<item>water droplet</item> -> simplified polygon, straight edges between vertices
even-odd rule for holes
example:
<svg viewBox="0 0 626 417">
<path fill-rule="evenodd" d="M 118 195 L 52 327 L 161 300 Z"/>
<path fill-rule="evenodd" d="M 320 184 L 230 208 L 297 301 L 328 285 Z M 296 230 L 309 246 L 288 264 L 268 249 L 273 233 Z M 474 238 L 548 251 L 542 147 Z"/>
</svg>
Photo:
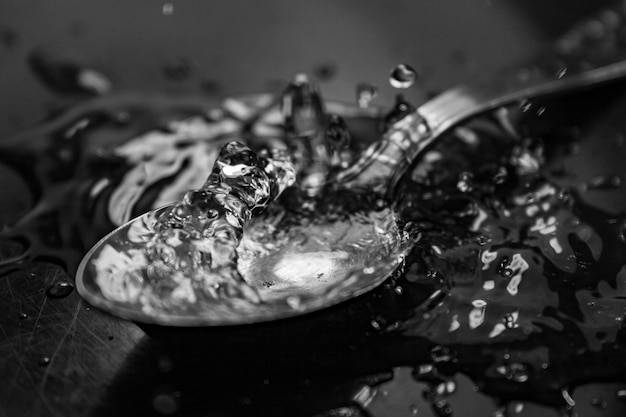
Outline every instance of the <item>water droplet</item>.
<svg viewBox="0 0 626 417">
<path fill-rule="evenodd" d="M 375 98 L 378 93 L 377 87 L 371 84 L 367 83 L 358 83 L 356 89 L 356 93 L 357 103 L 359 107 L 363 108 L 367 108 L 372 100 Z"/>
<path fill-rule="evenodd" d="M 507 364 L 496 367 L 496 372 L 503 376 L 507 379 L 516 382 L 523 383 L 529 380 L 530 374 L 528 367 L 522 363 L 507 363 Z"/>
<path fill-rule="evenodd" d="M 313 73 L 318 80 L 323 81 L 328 81 L 335 77 L 337 72 L 337 67 L 335 63 L 331 62 L 326 62 L 316 66 L 313 70 Z"/>
<path fill-rule="evenodd" d="M 400 64 L 391 70 L 389 81 L 392 87 L 400 89 L 404 89 L 409 87 L 414 84 L 417 78 L 417 72 L 413 68 L 408 65 L 404 64 Z"/>
<path fill-rule="evenodd" d="M 447 401 L 443 400 L 440 400 L 435 402 L 432 406 L 433 410 L 437 417 L 452 417 L 453 415 L 453 410 L 451 406 Z"/>
<path fill-rule="evenodd" d="M 600 398 L 595 397 L 590 400 L 590 404 L 594 407 L 600 409 L 605 409 L 608 407 L 608 403 L 602 399 Z"/>
<path fill-rule="evenodd" d="M 177 412 L 179 408 L 179 403 L 178 399 L 174 393 L 166 392 L 161 392 L 152 397 L 152 405 L 155 410 L 160 414 L 169 415 L 173 414 Z"/>
<path fill-rule="evenodd" d="M 556 78 L 559 79 L 563 78 L 567 73 L 567 67 L 563 67 L 558 70 L 556 74 Z"/>
<path fill-rule="evenodd" d="M 538 108 L 536 112 L 537 116 L 541 116 L 545 113 L 546 109 L 546 107 L 542 106 Z"/>
<path fill-rule="evenodd" d="M 452 394 L 456 391 L 456 384 L 453 380 L 448 380 L 438 384 L 435 390 L 436 393 L 441 396 L 448 396 Z"/>
<path fill-rule="evenodd" d="M 431 350 L 430 355 L 433 361 L 436 363 L 453 361 L 454 357 L 449 348 L 442 346 L 436 346 Z"/>
<path fill-rule="evenodd" d="M 620 389 L 616 391 L 615 395 L 618 400 L 626 402 L 626 389 Z"/>
<path fill-rule="evenodd" d="M 174 10 L 174 4 L 172 3 L 164 3 L 162 6 L 162 14 L 166 16 L 169 16 L 173 14 Z"/>
<path fill-rule="evenodd" d="M 520 108 L 522 112 L 529 112 L 532 107 L 532 103 L 528 100 L 523 100 L 520 104 Z"/>
<path fill-rule="evenodd" d="M 409 410 L 410 414 L 414 416 L 418 415 L 419 411 L 419 410 L 417 406 L 412 404 L 412 405 L 409 406 Z"/>
<path fill-rule="evenodd" d="M 374 328 L 376 330 L 380 330 L 382 327 L 381 323 L 374 319 L 375 320 L 371 320 L 370 324 L 372 328 Z"/>
<path fill-rule="evenodd" d="M 508 177 L 508 173 L 506 168 L 502 166 L 500 166 L 497 171 L 493 178 L 494 183 L 499 185 L 504 183 Z"/>
<path fill-rule="evenodd" d="M 186 57 L 182 57 L 172 62 L 167 63 L 162 66 L 162 71 L 165 76 L 169 79 L 175 81 L 182 81 L 189 78 L 193 73 L 196 67 L 193 61 Z"/>
<path fill-rule="evenodd" d="M 73 291 L 74 287 L 70 282 L 64 281 L 60 281 L 50 286 L 46 292 L 46 296 L 53 298 L 63 298 L 69 295 Z"/>
<path fill-rule="evenodd" d="M 397 286 L 394 288 L 394 292 L 398 295 L 402 295 L 403 293 L 403 287 L 399 286 Z"/>
<path fill-rule="evenodd" d="M 573 407 L 575 406 L 575 402 L 566 388 L 563 388 L 561 392 L 562 396 L 566 403 L 568 407 Z"/>
<path fill-rule="evenodd" d="M 27 314 L 22 312 L 23 313 L 20 313 L 18 317 L 19 317 L 20 320 L 23 320 L 28 318 L 28 315 Z"/>
<path fill-rule="evenodd" d="M 51 360 L 48 356 L 44 356 L 39 359 L 38 364 L 39 366 L 44 367 L 48 366 L 50 364 Z"/>
<path fill-rule="evenodd" d="M 473 188 L 473 174 L 469 172 L 463 172 L 459 175 L 459 179 L 457 183 L 457 187 L 461 192 L 466 193 L 471 192 Z"/>
<path fill-rule="evenodd" d="M 602 190 L 606 190 L 619 188 L 622 184 L 622 180 L 621 177 L 615 175 L 613 176 L 599 176 L 595 177 L 588 181 L 586 185 L 588 190 L 595 189 Z"/>
</svg>

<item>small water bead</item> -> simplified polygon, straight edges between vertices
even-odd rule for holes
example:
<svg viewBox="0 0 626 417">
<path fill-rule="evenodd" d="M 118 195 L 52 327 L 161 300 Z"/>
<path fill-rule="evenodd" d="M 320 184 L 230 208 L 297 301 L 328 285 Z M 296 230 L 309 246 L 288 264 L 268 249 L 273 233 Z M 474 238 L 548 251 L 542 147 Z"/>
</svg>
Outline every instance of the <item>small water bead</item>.
<svg viewBox="0 0 626 417">
<path fill-rule="evenodd" d="M 162 392 L 156 394 L 152 399 L 152 405 L 154 410 L 161 414 L 168 415 L 174 414 L 178 411 L 179 407 L 179 401 L 175 393 L 166 392 Z"/>
<path fill-rule="evenodd" d="M 471 192 L 473 188 L 473 174 L 469 172 L 463 172 L 459 175 L 459 179 L 457 183 L 457 189 L 462 192 L 465 193 Z"/>
<path fill-rule="evenodd" d="M 621 187 L 622 183 L 621 177 L 615 175 L 613 176 L 600 176 L 592 178 L 586 185 L 588 190 L 598 189 L 599 190 L 604 190 L 615 189 Z"/>
<path fill-rule="evenodd" d="M 600 398 L 595 397 L 590 400 L 590 405 L 592 405 L 594 407 L 602 410 L 607 408 L 608 407 L 608 403 L 607 402 Z"/>
<path fill-rule="evenodd" d="M 526 382 L 530 377 L 530 372 L 528 368 L 525 364 L 519 363 L 509 363 L 507 364 L 496 367 L 496 372 L 503 376 L 507 379 L 515 382 L 522 383 Z"/>
<path fill-rule="evenodd" d="M 169 16 L 173 14 L 174 10 L 174 4 L 172 3 L 164 3 L 162 6 L 162 14 L 166 16 Z"/>
<path fill-rule="evenodd" d="M 567 73 L 567 67 L 563 67 L 558 70 L 556 74 L 556 78 L 559 79 L 564 78 Z"/>
<path fill-rule="evenodd" d="M 44 356 L 40 358 L 38 362 L 38 365 L 42 367 L 46 367 L 50 364 L 51 360 L 48 356 Z"/>
<path fill-rule="evenodd" d="M 447 401 L 443 400 L 439 400 L 434 403 L 433 402 L 432 408 L 434 412 L 437 417 L 452 417 L 453 415 L 453 410 L 451 406 Z"/>
<path fill-rule="evenodd" d="M 506 168 L 502 166 L 500 166 L 495 174 L 493 178 L 493 182 L 498 185 L 502 184 L 506 181 L 508 177 L 508 173 Z"/>
<path fill-rule="evenodd" d="M 410 66 L 406 64 L 400 64 L 391 70 L 389 81 L 392 87 L 400 89 L 404 89 L 408 88 L 413 85 L 416 80 L 418 76 L 416 71 Z"/>
<path fill-rule="evenodd" d="M 368 83 L 359 83 L 356 87 L 356 93 L 357 103 L 359 107 L 363 108 L 367 108 L 372 100 L 377 96 L 378 92 L 377 87 L 372 84 Z"/>
<path fill-rule="evenodd" d="M 46 295 L 51 298 L 63 298 L 69 295 L 73 291 L 74 287 L 70 282 L 65 281 L 61 281 L 54 284 L 46 290 Z"/>
<path fill-rule="evenodd" d="M 529 111 L 532 107 L 532 103 L 531 102 L 527 100 L 523 100 L 520 104 L 519 106 L 521 111 L 525 113 Z"/>
<path fill-rule="evenodd" d="M 23 313 L 19 313 L 19 316 L 18 316 L 20 320 L 24 320 L 28 318 L 28 315 L 27 314 L 22 312 Z"/>
<path fill-rule="evenodd" d="M 397 286 L 394 288 L 394 292 L 398 295 L 402 295 L 403 293 L 403 287 L 399 286 Z"/>
<path fill-rule="evenodd" d="M 616 391 L 615 395 L 618 400 L 626 402 L 626 389 L 620 389 Z"/>
<path fill-rule="evenodd" d="M 448 380 L 438 384 L 435 390 L 436 393 L 441 396 L 448 396 L 453 394 L 456 390 L 456 383 L 452 380 Z"/>
</svg>

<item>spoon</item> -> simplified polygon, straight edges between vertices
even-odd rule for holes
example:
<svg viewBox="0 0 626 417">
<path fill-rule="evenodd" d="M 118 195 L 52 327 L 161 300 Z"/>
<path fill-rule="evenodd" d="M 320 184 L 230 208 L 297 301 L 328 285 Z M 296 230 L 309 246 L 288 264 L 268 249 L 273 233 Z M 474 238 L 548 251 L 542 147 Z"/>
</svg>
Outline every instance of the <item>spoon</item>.
<svg viewBox="0 0 626 417">
<path fill-rule="evenodd" d="M 381 140 L 373 144 L 354 165 L 338 173 L 322 194 L 312 198 L 296 194 L 293 204 L 271 206 L 259 216 L 248 214 L 240 218 L 244 236 L 236 240 L 228 259 L 236 261 L 236 280 L 229 283 L 217 278 L 198 295 L 188 282 L 198 282 L 195 270 L 183 267 L 170 270 L 170 275 L 158 271 L 149 279 L 145 272 L 154 268 L 154 257 L 137 268 L 137 256 L 145 255 L 147 242 L 162 229 L 164 218 L 170 218 L 177 206 L 172 204 L 139 216 L 105 236 L 84 257 L 77 272 L 76 281 L 78 292 L 91 304 L 116 316 L 138 322 L 172 326 L 207 326 L 247 324 L 296 316 L 331 306 L 364 293 L 379 285 L 401 266 L 412 245 L 409 231 L 399 228 L 397 215 L 389 204 L 398 181 L 414 161 L 445 132 L 460 122 L 489 110 L 517 102 L 567 93 L 626 77 L 626 60 L 569 75 L 563 78 L 538 74 L 523 83 L 491 83 L 487 85 L 461 87 L 447 91 L 416 109 L 406 102 L 398 102 L 388 121 L 388 127 Z M 248 168 L 226 161 L 222 167 L 247 173 Z M 264 209 L 280 193 L 275 193 L 263 202 Z M 141 271 L 138 276 L 124 272 L 133 269 Z M 251 214 L 256 209 L 254 205 L 248 208 Z"/>
</svg>

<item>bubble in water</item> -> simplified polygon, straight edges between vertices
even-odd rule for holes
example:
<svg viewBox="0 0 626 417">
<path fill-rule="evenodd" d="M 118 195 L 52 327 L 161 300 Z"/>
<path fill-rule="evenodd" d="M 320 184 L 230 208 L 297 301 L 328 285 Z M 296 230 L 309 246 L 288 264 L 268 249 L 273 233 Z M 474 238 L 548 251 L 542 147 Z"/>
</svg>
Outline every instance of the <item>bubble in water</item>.
<svg viewBox="0 0 626 417">
<path fill-rule="evenodd" d="M 55 298 L 63 298 L 69 295 L 73 291 L 74 287 L 70 282 L 65 281 L 61 281 L 54 284 L 46 290 L 46 294 L 48 297 Z"/>
<path fill-rule="evenodd" d="M 44 356 L 39 359 L 38 364 L 39 366 L 44 367 L 48 366 L 50 364 L 51 360 L 48 356 Z"/>
<path fill-rule="evenodd" d="M 436 393 L 441 396 L 448 396 L 452 394 L 456 391 L 456 384 L 453 380 L 448 380 L 438 384 L 435 390 Z"/>
<path fill-rule="evenodd" d="M 28 315 L 27 314 L 22 312 L 23 313 L 20 313 L 18 317 L 19 317 L 19 319 L 23 320 L 28 318 Z"/>
<path fill-rule="evenodd" d="M 409 411 L 411 415 L 416 416 L 417 416 L 419 412 L 419 408 L 415 405 L 414 406 L 413 404 L 409 406 Z"/>
<path fill-rule="evenodd" d="M 377 96 L 378 92 L 377 87 L 372 84 L 368 83 L 358 83 L 356 89 L 356 93 L 357 103 L 359 107 L 363 108 L 367 108 L 372 100 Z"/>
<path fill-rule="evenodd" d="M 391 70 L 389 81 L 392 87 L 400 89 L 405 89 L 413 85 L 417 78 L 417 72 L 413 68 L 406 64 L 400 64 Z"/>
</svg>

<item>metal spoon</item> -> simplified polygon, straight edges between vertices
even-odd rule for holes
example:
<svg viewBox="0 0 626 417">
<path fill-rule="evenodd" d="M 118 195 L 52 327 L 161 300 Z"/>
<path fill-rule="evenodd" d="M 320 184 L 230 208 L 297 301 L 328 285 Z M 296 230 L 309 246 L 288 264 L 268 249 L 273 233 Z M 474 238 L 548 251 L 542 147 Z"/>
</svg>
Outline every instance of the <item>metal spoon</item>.
<svg viewBox="0 0 626 417">
<path fill-rule="evenodd" d="M 401 265 L 412 244 L 410 236 L 398 228 L 395 213 L 382 199 L 368 199 L 372 206 L 358 210 L 339 220 L 334 212 L 325 207 L 333 201 L 326 196 L 322 196 L 323 203 L 312 218 L 282 210 L 267 213 L 248 222 L 239 250 L 239 271 L 249 285 L 256 289 L 262 301 L 256 302 L 235 297 L 216 298 L 200 302 L 184 301 L 176 308 L 161 308 L 154 304 L 147 305 L 142 299 L 142 289 L 133 288 L 135 297 L 111 297 L 115 291 L 129 291 L 129 283 L 118 280 L 116 288 L 105 288 L 99 272 L 103 262 L 103 250 L 111 245 L 141 251 L 143 244 L 129 241 L 129 232 L 136 229 L 139 223 L 143 229 L 153 230 L 159 213 L 169 210 L 171 205 L 145 214 L 116 229 L 101 240 L 86 254 L 78 269 L 76 280 L 78 291 L 91 304 L 119 317 L 140 322 L 174 326 L 207 326 L 255 323 L 300 315 L 333 305 L 366 292 L 381 284 Z M 449 90 L 416 109 L 400 102 L 399 111 L 381 140 L 369 148 L 357 163 L 333 178 L 333 192 L 341 194 L 352 191 L 390 198 L 399 180 L 413 161 L 448 130 L 463 120 L 504 105 L 588 88 L 626 77 L 626 60 L 562 77 L 536 75 L 521 85 L 517 83 L 494 83 L 478 86 L 467 86 Z M 275 237 L 278 227 L 280 238 Z"/>
</svg>

